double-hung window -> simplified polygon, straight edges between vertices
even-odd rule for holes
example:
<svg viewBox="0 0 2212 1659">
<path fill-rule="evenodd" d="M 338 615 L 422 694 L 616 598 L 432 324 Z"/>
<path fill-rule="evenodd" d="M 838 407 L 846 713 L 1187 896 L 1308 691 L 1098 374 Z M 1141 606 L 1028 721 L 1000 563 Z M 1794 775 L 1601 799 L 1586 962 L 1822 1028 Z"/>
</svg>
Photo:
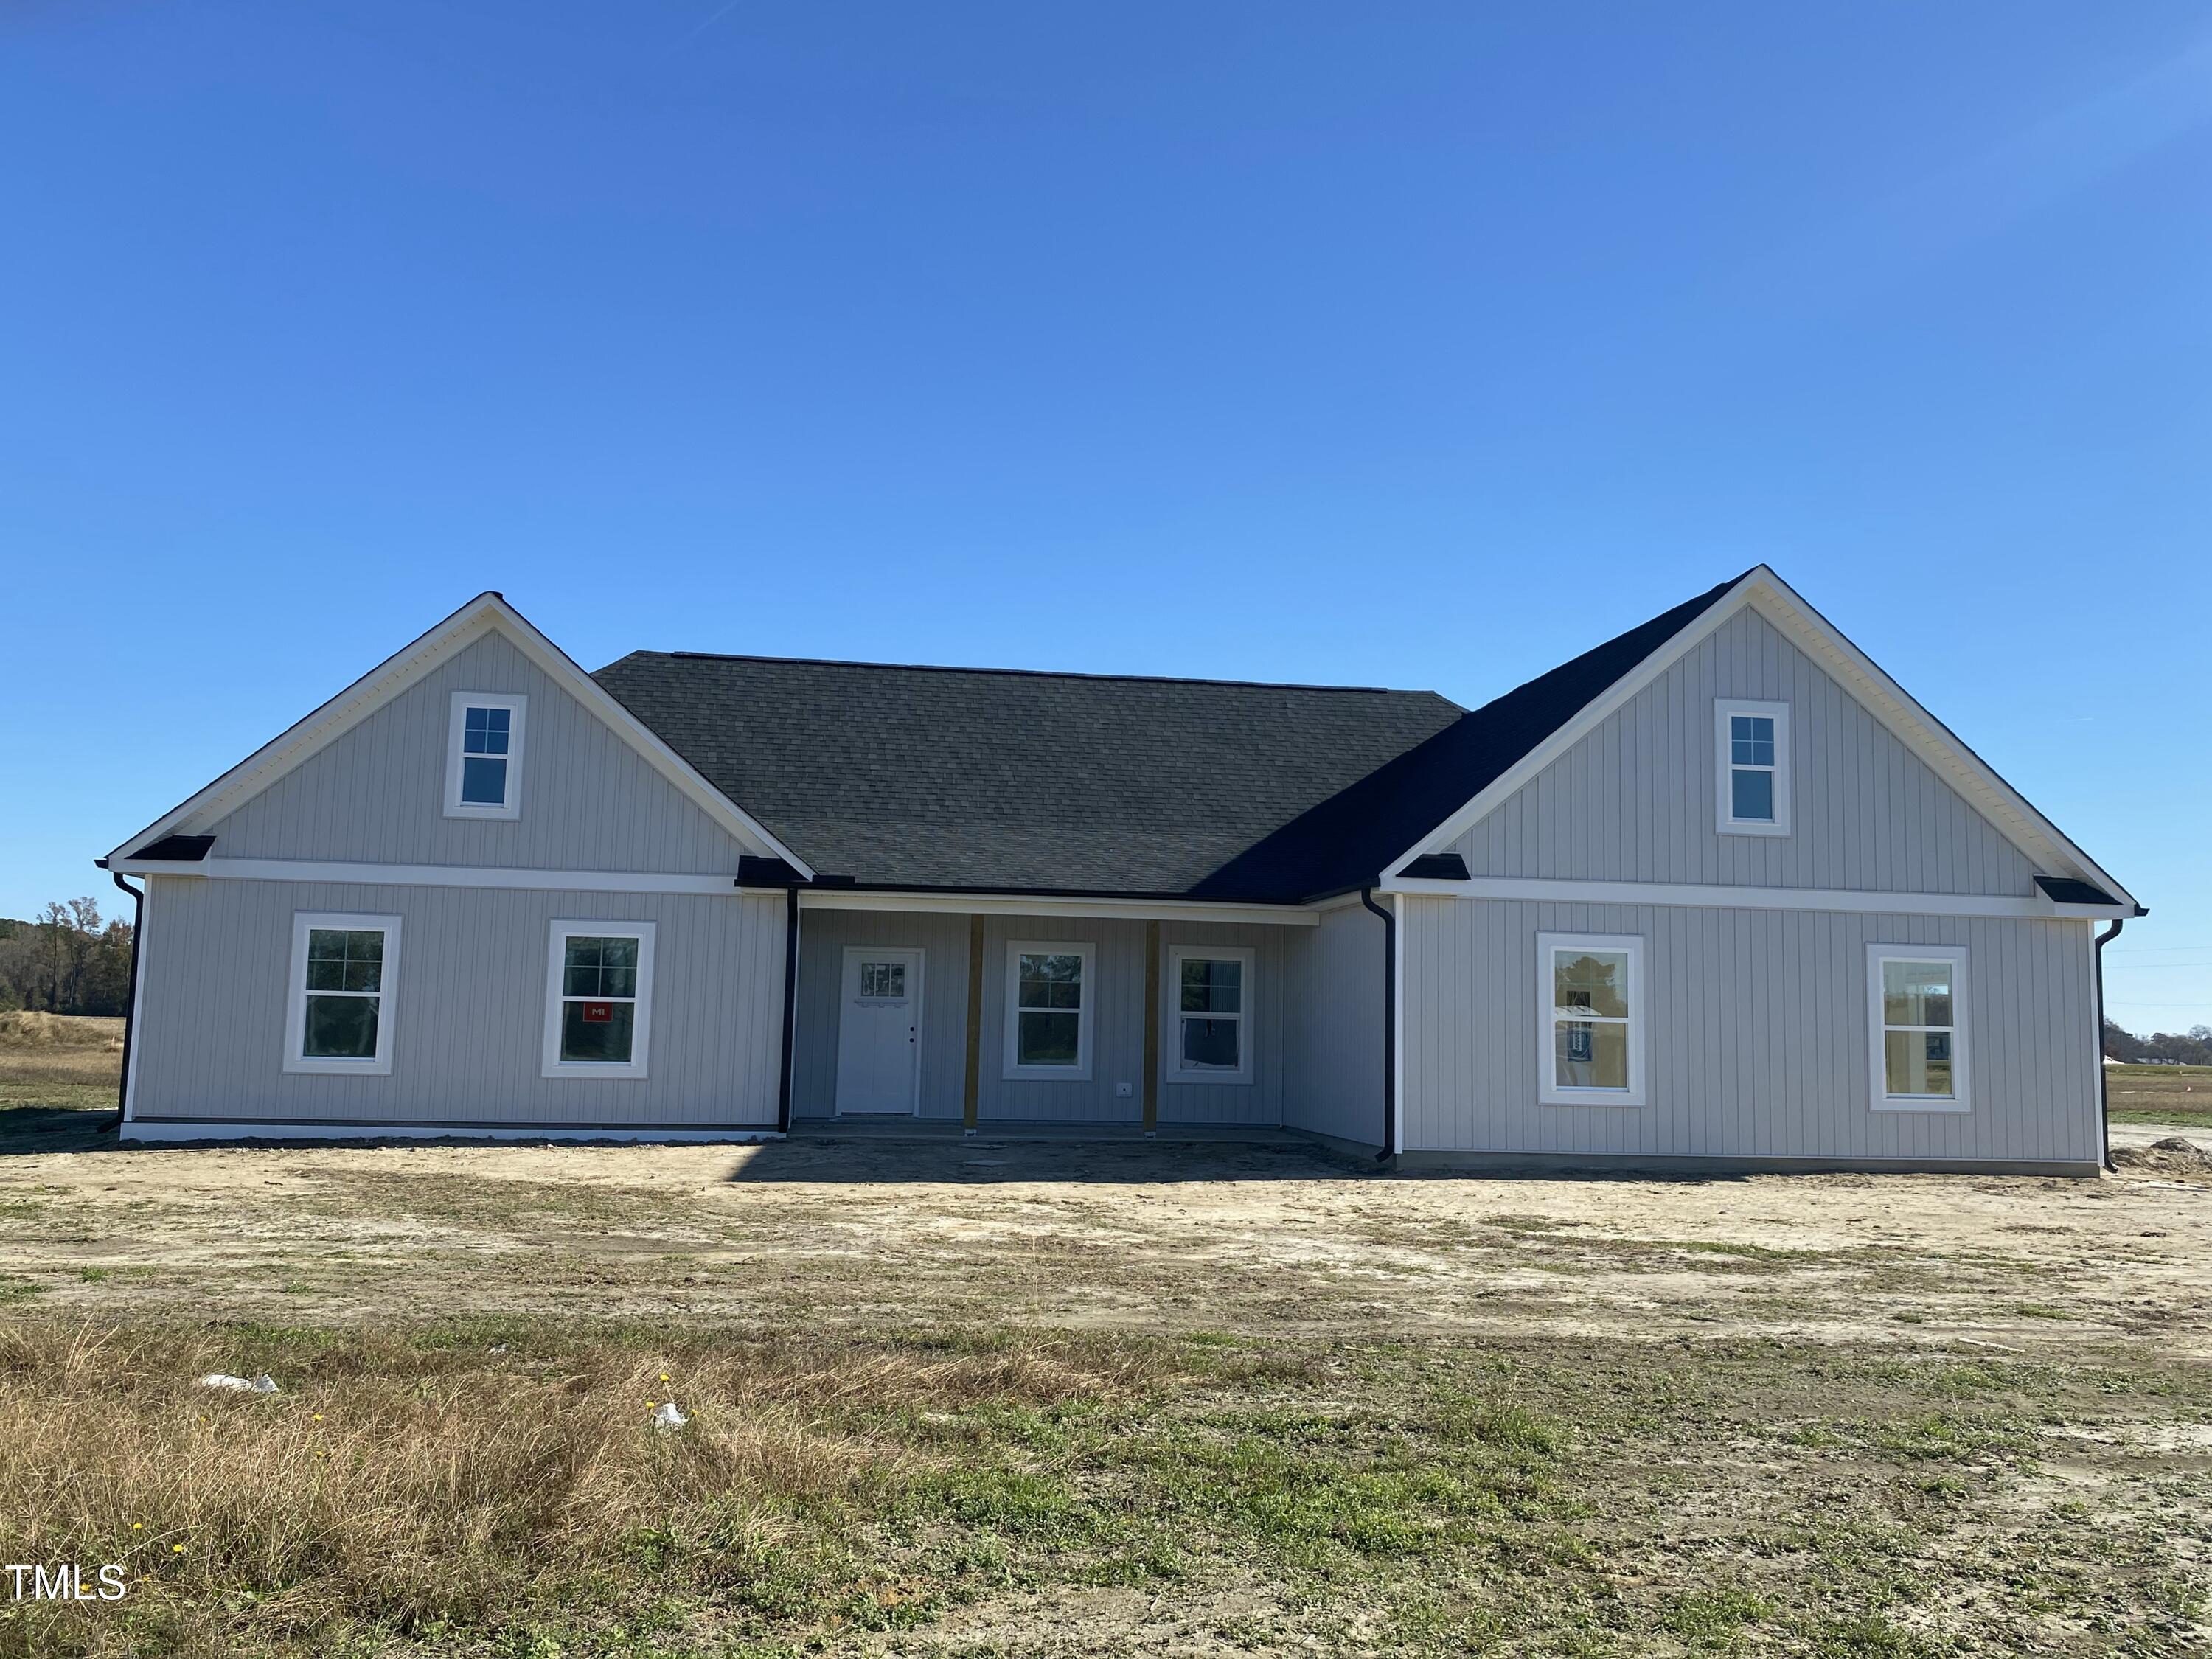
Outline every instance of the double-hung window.
<svg viewBox="0 0 2212 1659">
<path fill-rule="evenodd" d="M 1642 979 L 1643 941 L 1639 937 L 1540 933 L 1537 940 L 1539 1026 L 1538 1036 L 1539 1099 L 1541 1103 L 1639 1106 L 1644 1103 L 1644 1015 Z"/>
<path fill-rule="evenodd" d="M 1723 701 L 1716 703 L 1716 766 L 1717 779 L 1717 828 L 1722 834 L 1781 836 L 1790 834 L 1790 706 L 1785 702 Z"/>
<path fill-rule="evenodd" d="M 1087 1081 L 1091 1076 L 1092 975 L 1093 946 L 1087 943 L 1012 941 L 1008 945 L 1004 1076 L 1008 1078 Z"/>
<path fill-rule="evenodd" d="M 315 1074 L 388 1074 L 392 1068 L 393 1024 L 392 999 L 397 974 L 401 924 L 398 916 L 300 913 L 295 915 L 283 1068 L 287 1072 Z"/>
<path fill-rule="evenodd" d="M 518 818 L 527 699 L 519 695 L 456 691 L 451 698 L 445 805 L 447 817 L 507 819 Z"/>
<path fill-rule="evenodd" d="M 654 924 L 574 920 L 551 924 L 543 1062 L 543 1075 L 643 1079 L 647 1076 L 653 971 Z"/>
<path fill-rule="evenodd" d="M 1966 1024 L 1966 951 L 1962 947 L 1874 945 L 1869 946 L 1870 1059 L 1873 1108 L 1877 1110 L 1965 1111 L 1970 1109 Z"/>
<path fill-rule="evenodd" d="M 1252 1080 L 1250 1024 L 1254 953 L 1250 949 L 1174 945 L 1168 951 L 1165 1081 L 1189 1083 L 1248 1083 Z"/>
</svg>

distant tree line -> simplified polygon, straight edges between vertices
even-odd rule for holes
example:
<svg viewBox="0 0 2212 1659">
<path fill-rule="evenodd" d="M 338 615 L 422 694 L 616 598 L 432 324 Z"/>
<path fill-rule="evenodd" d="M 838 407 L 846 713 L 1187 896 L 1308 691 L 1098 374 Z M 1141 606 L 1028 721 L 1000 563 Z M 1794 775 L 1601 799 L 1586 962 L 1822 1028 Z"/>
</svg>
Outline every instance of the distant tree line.
<svg viewBox="0 0 2212 1659">
<path fill-rule="evenodd" d="M 51 903 L 32 921 L 0 919 L 0 1010 L 25 1009 L 68 1015 L 121 1015 L 126 1012 L 133 928 L 127 921 L 104 921 L 94 898 L 81 897 L 64 903 Z"/>
<path fill-rule="evenodd" d="M 2104 1054 L 2116 1060 L 2129 1063 L 2168 1061 L 2191 1065 L 2212 1065 L 2212 1026 L 2198 1024 L 2185 1034 L 2158 1033 L 2144 1038 L 2130 1033 L 2108 1018 L 2104 1022 Z"/>
</svg>

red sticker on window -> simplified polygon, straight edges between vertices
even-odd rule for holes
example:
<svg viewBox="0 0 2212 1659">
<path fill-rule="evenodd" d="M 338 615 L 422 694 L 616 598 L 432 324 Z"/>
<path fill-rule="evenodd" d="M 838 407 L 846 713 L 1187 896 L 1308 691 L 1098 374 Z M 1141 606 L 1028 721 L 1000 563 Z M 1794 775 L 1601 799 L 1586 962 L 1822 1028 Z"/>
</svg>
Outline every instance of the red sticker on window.
<svg viewBox="0 0 2212 1659">
<path fill-rule="evenodd" d="M 611 1021 L 613 1005 L 608 1001 L 586 1001 L 582 1004 L 582 1018 L 585 1023 L 608 1023 Z"/>
</svg>

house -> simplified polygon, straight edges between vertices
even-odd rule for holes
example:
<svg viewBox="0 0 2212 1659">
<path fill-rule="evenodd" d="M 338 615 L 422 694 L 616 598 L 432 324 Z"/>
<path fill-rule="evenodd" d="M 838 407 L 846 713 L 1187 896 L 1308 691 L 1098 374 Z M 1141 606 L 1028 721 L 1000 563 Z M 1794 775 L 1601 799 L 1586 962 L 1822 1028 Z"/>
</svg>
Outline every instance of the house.
<svg viewBox="0 0 2212 1659">
<path fill-rule="evenodd" d="M 2102 1158 L 2100 951 L 2134 897 L 1764 566 L 1704 592 L 1472 712 L 1430 693 L 639 652 L 587 675 L 495 593 L 481 595 L 101 860 L 142 902 L 123 1132 L 133 1139 L 390 1134 L 732 1139 L 869 1117 L 977 1127 L 1274 1126 L 1417 1164 L 2095 1171 Z"/>
</svg>

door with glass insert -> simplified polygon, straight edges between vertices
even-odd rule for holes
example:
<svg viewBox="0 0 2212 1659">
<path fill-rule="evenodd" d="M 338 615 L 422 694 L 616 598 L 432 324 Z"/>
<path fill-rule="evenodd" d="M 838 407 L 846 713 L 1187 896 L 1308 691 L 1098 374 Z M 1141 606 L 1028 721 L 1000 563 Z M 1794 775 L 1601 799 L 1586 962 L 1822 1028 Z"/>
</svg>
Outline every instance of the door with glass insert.
<svg viewBox="0 0 2212 1659">
<path fill-rule="evenodd" d="M 921 951 L 853 946 L 845 948 L 842 959 L 836 1107 L 839 1114 L 913 1114 L 919 1110 L 919 1067 L 921 1022 L 923 954 Z"/>
</svg>

